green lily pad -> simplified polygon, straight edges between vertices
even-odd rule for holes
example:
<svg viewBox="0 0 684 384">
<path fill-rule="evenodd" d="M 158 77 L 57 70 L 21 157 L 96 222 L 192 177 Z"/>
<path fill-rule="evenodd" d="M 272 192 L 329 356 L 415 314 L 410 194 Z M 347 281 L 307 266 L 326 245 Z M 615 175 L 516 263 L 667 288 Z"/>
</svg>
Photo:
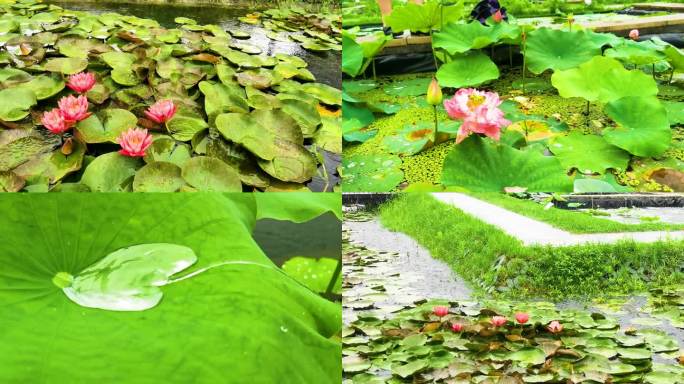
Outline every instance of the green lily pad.
<svg viewBox="0 0 684 384">
<path fill-rule="evenodd" d="M 135 174 L 136 170 L 140 163 L 138 159 L 121 155 L 117 152 L 112 152 L 99 156 L 89 163 L 85 170 L 81 179 L 81 183 L 89 187 L 92 192 L 117 192 L 130 190 L 130 185 Z"/>
<path fill-rule="evenodd" d="M 601 56 L 597 56 L 589 61 L 582 64 L 577 68 L 561 71 L 556 71 L 551 78 L 552 83 L 562 97 L 580 97 L 592 102 L 598 101 L 604 103 L 628 96 L 655 96 L 658 92 L 657 86 L 652 77 L 639 71 L 627 71 L 620 62 L 614 59 Z"/>
<path fill-rule="evenodd" d="M 585 31 L 579 30 L 568 31 L 559 29 L 540 28 L 528 33 L 526 52 L 527 66 L 532 73 L 539 74 L 548 69 L 557 70 L 565 70 L 576 67 L 588 61 L 594 57 L 601 54 L 601 47 L 593 40 L 589 37 Z"/>
<path fill-rule="evenodd" d="M 468 54 L 457 56 L 451 61 L 441 66 L 437 72 L 436 77 L 441 87 L 461 88 L 479 85 L 488 81 L 499 78 L 499 72 L 498 68 L 487 55 L 479 51 L 475 51 Z"/>
<path fill-rule="evenodd" d="M 200 191 L 229 192 L 242 192 L 242 186 L 238 173 L 224 162 L 220 160 L 204 156 L 192 158 L 186 162 L 182 168 L 182 176 L 188 184 Z"/>
<path fill-rule="evenodd" d="M 75 74 L 81 72 L 86 69 L 88 64 L 88 60 L 83 58 L 51 58 L 46 61 L 44 66 L 45 70 L 52 72 L 58 72 L 66 75 L 70 75 Z"/>
<path fill-rule="evenodd" d="M 146 151 L 144 158 L 146 163 L 159 162 L 166 162 L 174 164 L 180 167 L 191 157 L 190 150 L 187 145 L 179 143 L 168 137 L 160 137 L 155 139 L 150 147 Z"/>
<path fill-rule="evenodd" d="M 527 347 L 528 348 L 523 348 L 507 355 L 507 359 L 508 359 L 529 365 L 539 365 L 544 364 L 546 360 L 546 356 L 545 352 L 541 348 L 537 348 Z"/>
<path fill-rule="evenodd" d="M 605 129 L 603 133 L 606 141 L 635 155 L 644 157 L 661 155 L 669 146 L 672 138 L 667 111 L 656 97 L 626 97 L 612 101 L 605 106 L 605 113 L 616 122 L 618 126 Z"/>
<path fill-rule="evenodd" d="M 0 90 L 0 120 L 9 121 L 16 121 L 28 116 L 30 108 L 37 103 L 36 95 L 32 90 L 24 88 L 10 88 L 6 89 Z"/>
<path fill-rule="evenodd" d="M 668 101 L 660 101 L 666 108 L 670 125 L 684 124 L 684 102 Z"/>
<path fill-rule="evenodd" d="M 508 146 L 494 143 L 476 136 L 471 136 L 452 149 L 445 159 L 442 171 L 442 183 L 447 186 L 457 186 L 473 191 L 501 192 L 508 187 L 525 187 L 528 191 L 549 192 L 568 192 L 572 190 L 572 182 L 558 161 L 555 157 L 545 156 L 535 151 L 521 151 Z"/>
<path fill-rule="evenodd" d="M 340 172 L 343 178 L 342 188 L 346 192 L 388 192 L 392 190 L 404 179 L 404 175 L 400 168 L 402 161 L 397 155 L 374 154 L 372 155 L 356 155 L 342 158 L 342 167 Z"/>
<path fill-rule="evenodd" d="M 261 169 L 271 176 L 279 180 L 289 182 L 302 183 L 312 179 L 317 171 L 317 162 L 315 156 L 303 146 L 287 140 L 276 138 L 273 142 L 273 148 L 275 155 L 271 160 L 258 159 L 258 164 Z"/>
<path fill-rule="evenodd" d="M 425 95 L 431 80 L 430 78 L 421 77 L 407 80 L 395 81 L 383 87 L 384 92 L 393 96 L 416 96 Z"/>
<path fill-rule="evenodd" d="M 35 95 L 37 100 L 43 100 L 51 97 L 57 94 L 63 90 L 65 86 L 64 82 L 59 76 L 41 75 L 33 78 L 28 82 L 21 84 L 21 88 L 30 89 Z"/>
<path fill-rule="evenodd" d="M 75 129 L 79 137 L 87 143 L 92 143 L 115 142 L 120 135 L 127 130 L 136 126 L 138 119 L 134 114 L 124 109 L 108 108 L 97 113 L 77 123 Z"/>
<path fill-rule="evenodd" d="M 168 162 L 157 161 L 149 163 L 138 170 L 135 175 L 132 186 L 134 192 L 177 192 L 185 183 L 181 175 L 181 169 L 178 165 Z"/>
<path fill-rule="evenodd" d="M 199 87 L 205 98 L 205 110 L 211 123 L 219 114 L 227 112 L 236 112 L 245 113 L 249 112 L 249 106 L 243 89 L 236 85 L 228 85 L 220 83 L 213 83 L 206 81 L 199 82 Z"/>
<path fill-rule="evenodd" d="M 311 95 L 325 104 L 332 105 L 341 105 L 342 99 L 342 95 L 340 90 L 325 84 L 319 83 L 306 83 L 301 86 L 301 91 L 305 92 Z"/>
<path fill-rule="evenodd" d="M 184 111 L 186 110 L 177 112 L 166 124 L 166 127 L 174 139 L 182 141 L 189 141 L 199 132 L 201 132 L 209 127 L 207 123 L 201 115 L 194 111 Z"/>
<path fill-rule="evenodd" d="M 603 174 L 607 169 L 626 170 L 630 158 L 628 153 L 621 149 L 608 143 L 604 138 L 594 135 L 584 135 L 578 132 L 571 132 L 569 135 L 557 137 L 550 143 L 549 148 L 567 170 L 575 168 L 581 172 L 587 174 L 596 173 Z"/>
<path fill-rule="evenodd" d="M 342 142 L 341 138 L 342 134 L 342 130 L 340 118 L 324 117 L 322 120 L 321 128 L 313 135 L 314 143 L 319 147 L 333 153 L 342 154 Z"/>
<path fill-rule="evenodd" d="M 401 377 L 406 378 L 413 375 L 418 372 L 428 367 L 428 360 L 415 360 L 406 364 L 394 366 L 392 368 L 392 373 Z"/>
<path fill-rule="evenodd" d="M 319 113 L 315 107 L 305 102 L 288 98 L 287 100 L 282 100 L 282 110 L 288 114 L 297 121 L 304 137 L 312 137 L 318 127 L 321 123 L 321 118 Z"/>
</svg>

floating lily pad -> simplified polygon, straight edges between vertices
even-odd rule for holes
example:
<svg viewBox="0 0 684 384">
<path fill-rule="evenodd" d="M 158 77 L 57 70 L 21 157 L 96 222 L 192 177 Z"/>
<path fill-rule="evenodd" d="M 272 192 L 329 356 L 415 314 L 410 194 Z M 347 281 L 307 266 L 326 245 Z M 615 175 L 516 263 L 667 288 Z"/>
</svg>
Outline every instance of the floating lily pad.
<svg viewBox="0 0 684 384">
<path fill-rule="evenodd" d="M 65 84 L 63 80 L 57 76 L 41 75 L 33 78 L 28 82 L 21 84 L 21 88 L 30 89 L 35 95 L 37 100 L 43 100 L 51 97 L 57 94 L 63 90 L 65 86 Z"/>
<path fill-rule="evenodd" d="M 182 176 L 188 184 L 200 191 L 231 192 L 242 192 L 242 185 L 238 173 L 225 163 L 220 160 L 203 156 L 192 158 L 186 162 L 182 168 Z"/>
<path fill-rule="evenodd" d="M 0 90 L 0 120 L 9 121 L 16 121 L 28 116 L 30 108 L 37 103 L 36 95 L 31 89 L 23 88 L 10 88 L 6 89 Z"/>
<path fill-rule="evenodd" d="M 166 123 L 166 127 L 174 138 L 181 141 L 189 141 L 198 133 L 208 128 L 208 124 L 201 115 L 193 111 L 183 111 L 173 115 L 175 116 Z"/>
<path fill-rule="evenodd" d="M 290 99 L 286 100 L 282 100 L 282 110 L 289 114 L 293 118 L 297 121 L 302 131 L 303 137 L 312 137 L 317 128 L 321 122 L 321 118 L 317 109 L 312 105 L 302 101 Z"/>
<path fill-rule="evenodd" d="M 289 141 L 276 138 L 273 143 L 275 154 L 271 160 L 258 159 L 258 163 L 260 168 L 273 177 L 281 181 L 302 183 L 312 179 L 317 171 L 317 161 L 313 154 L 301 145 Z"/>
<path fill-rule="evenodd" d="M 85 170 L 81 179 L 81 183 L 89 187 L 92 192 L 117 192 L 130 190 L 131 183 L 136 170 L 140 163 L 138 159 L 121 155 L 117 152 L 111 152 L 103 155 L 99 156 L 89 163 Z"/>
<path fill-rule="evenodd" d="M 172 163 L 180 167 L 191 157 L 190 151 L 187 145 L 179 143 L 172 139 L 167 137 L 160 137 L 155 139 L 150 147 L 146 151 L 144 158 L 145 162 L 149 163 L 154 162 L 165 162 Z"/>
<path fill-rule="evenodd" d="M 177 192 L 185 183 L 181 175 L 181 168 L 177 165 L 169 162 L 157 161 L 149 163 L 138 170 L 135 175 L 132 186 L 134 192 Z"/>
<path fill-rule="evenodd" d="M 341 175 L 343 176 L 343 182 L 342 187 L 345 192 L 388 192 L 394 189 L 403 179 L 404 175 L 400 168 L 402 161 L 397 155 L 374 154 L 372 155 L 356 155 L 343 158 L 342 163 Z"/>
<path fill-rule="evenodd" d="M 386 93 L 393 96 L 418 96 L 423 95 L 427 93 L 428 86 L 431 80 L 432 79 L 423 77 L 421 78 L 391 82 L 393 83 L 384 86 L 383 88 Z"/>
<path fill-rule="evenodd" d="M 58 72 L 66 75 L 70 75 L 75 74 L 81 72 L 86 69 L 88 64 L 88 60 L 83 58 L 52 58 L 48 59 L 44 66 L 45 70 L 52 72 Z"/>
<path fill-rule="evenodd" d="M 92 115 L 84 120 L 78 122 L 75 128 L 79 137 L 87 143 L 115 142 L 118 137 L 125 131 L 136 126 L 138 119 L 133 113 L 123 109 L 109 108 Z"/>
<path fill-rule="evenodd" d="M 219 114 L 226 112 L 238 112 L 245 113 L 249 112 L 249 107 L 245 95 L 244 90 L 240 87 L 236 85 L 228 85 L 220 83 L 212 83 L 207 81 L 199 82 L 199 87 L 205 98 L 205 110 L 211 123 Z"/>
</svg>

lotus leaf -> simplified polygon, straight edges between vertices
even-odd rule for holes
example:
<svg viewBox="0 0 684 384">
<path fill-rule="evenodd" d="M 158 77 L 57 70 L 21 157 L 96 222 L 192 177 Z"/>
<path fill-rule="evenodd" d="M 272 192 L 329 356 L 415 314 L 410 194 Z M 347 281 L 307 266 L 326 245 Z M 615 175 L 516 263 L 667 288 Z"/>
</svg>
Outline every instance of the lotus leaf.
<svg viewBox="0 0 684 384">
<path fill-rule="evenodd" d="M 444 87 L 460 88 L 476 86 L 499 77 L 499 71 L 497 66 L 491 60 L 488 56 L 478 51 L 458 56 L 451 61 L 441 66 L 437 72 L 436 77 L 440 85 Z"/>
<path fill-rule="evenodd" d="M 662 103 L 665 107 L 667 111 L 670 124 L 671 125 L 684 124 L 684 102 L 668 101 L 662 101 Z"/>
<path fill-rule="evenodd" d="M 641 42 L 637 42 L 629 40 L 623 40 L 620 45 L 615 45 L 611 48 L 605 51 L 605 56 L 614 58 L 624 62 L 639 65 L 648 65 L 656 63 L 665 59 L 665 54 L 661 52 L 659 47 L 650 41 Z"/>
<path fill-rule="evenodd" d="M 557 70 L 565 70 L 576 67 L 588 61 L 594 57 L 601 54 L 601 46 L 591 39 L 585 31 L 579 30 L 569 31 L 558 29 L 540 28 L 528 33 L 526 52 L 526 57 L 528 68 L 532 73 L 539 74 L 548 69 Z"/>
<path fill-rule="evenodd" d="M 177 165 L 172 163 L 160 161 L 156 161 L 147 164 L 138 170 L 135 175 L 132 186 L 134 192 L 177 192 L 185 183 L 181 175 L 181 168 Z"/>
<path fill-rule="evenodd" d="M 138 383 L 163 381 L 168 378 L 204 384 L 224 380 L 226 371 L 237 377 L 258 377 L 265 382 L 281 382 L 283 375 L 305 382 L 334 383 L 340 381 L 341 363 L 340 343 L 332 338 L 340 330 L 341 314 L 339 305 L 324 300 L 276 268 L 254 241 L 251 234 L 260 200 L 249 194 L 201 194 L 185 196 L 171 194 L 101 195 L 87 196 L 70 192 L 56 196 L 16 194 L 2 201 L 2 228 L 10 228 L 13 247 L 8 241 L 1 252 L 0 299 L 8 309 L 0 313 L 0 321 L 10 330 L 0 335 L 0 382 L 34 382 L 38 370 L 47 382 L 65 375 L 78 382 L 102 381 L 102 360 L 107 360 L 107 381 Z M 65 284 L 68 274 L 77 278 L 113 256 L 140 257 L 139 249 L 154 252 L 159 264 L 141 263 L 148 271 L 163 265 L 174 256 L 166 251 L 185 249 L 197 256 L 197 262 L 180 279 L 157 289 L 163 293 L 163 299 L 157 306 L 143 311 L 123 312 L 83 307 L 71 301 L 56 283 Z M 142 363 L 160 351 L 176 351 L 161 354 L 151 363 Z M 123 270 L 117 268 L 101 274 L 119 276 Z M 253 336 L 240 342 L 246 328 L 253 331 Z M 268 360 L 270 369 L 263 370 L 262 359 Z M 273 343 L 274 349 L 263 349 L 264 343 Z M 194 329 L 188 333 L 178 333 L 178 329 Z M 284 348 L 291 351 L 286 358 L 281 352 Z M 131 281 L 132 288 L 137 289 L 140 283 Z M 259 356 L 254 361 L 243 356 Z M 212 326 L 197 326 L 203 321 Z M 273 317 L 264 318 L 264 310 Z M 318 199 L 308 195 L 309 201 Z"/>
<path fill-rule="evenodd" d="M 496 144 L 475 136 L 472 136 L 453 148 L 444 161 L 442 172 L 442 183 L 447 186 L 458 186 L 473 191 L 501 192 L 507 187 L 524 187 L 529 191 L 548 192 L 564 192 L 572 190 L 572 181 L 566 174 L 556 158 L 543 155 L 534 151 L 521 151 L 510 147 L 506 145 Z"/>
<path fill-rule="evenodd" d="M 75 74 L 81 72 L 86 69 L 88 64 L 88 60 L 83 58 L 70 58 L 51 58 L 47 60 L 44 66 L 45 70 L 52 72 L 58 72 L 66 75 L 70 75 Z"/>
<path fill-rule="evenodd" d="M 405 6 L 399 7 L 393 11 L 386 21 L 389 26 L 395 31 L 411 30 L 413 32 L 428 32 L 437 27 L 443 25 L 459 20 L 463 15 L 463 3 L 459 2 L 453 5 L 446 7 L 442 7 L 437 1 L 429 1 L 424 4 L 420 5 L 408 2 Z"/>
<path fill-rule="evenodd" d="M 478 21 L 472 21 L 468 23 L 452 23 L 448 25 L 441 31 L 433 35 L 433 47 L 443 49 L 450 54 L 464 53 L 470 50 L 483 48 L 495 43 L 504 38 L 512 40 L 517 38 L 521 32 L 519 27 L 511 25 L 507 23 L 501 23 L 494 26 L 487 26 L 482 24 Z"/>
<path fill-rule="evenodd" d="M 656 97 L 625 97 L 609 102 L 605 108 L 606 114 L 616 122 L 618 126 L 605 129 L 603 133 L 607 142 L 626 150 L 634 155 L 644 157 L 661 155 L 670 145 L 672 135 L 666 109 Z"/>
<path fill-rule="evenodd" d="M 629 154 L 623 150 L 608 143 L 604 138 L 594 135 L 584 135 L 577 132 L 573 132 L 566 136 L 556 137 L 549 146 L 549 148 L 568 171 L 574 168 L 585 174 L 598 173 L 602 174 L 609 169 L 625 171 L 629 162 Z"/>
<path fill-rule="evenodd" d="M 404 179 L 404 175 L 400 168 L 402 163 L 400 158 L 394 155 L 380 154 L 373 154 L 371 155 L 356 155 L 343 158 L 341 174 L 343 177 L 343 183 L 342 187 L 345 192 L 388 192 L 392 190 Z"/>
<path fill-rule="evenodd" d="M 20 120 L 28 116 L 30 108 L 37 103 L 36 94 L 31 89 L 19 87 L 21 88 L 11 88 L 0 90 L 0 120 L 9 121 L 15 121 Z"/>
<path fill-rule="evenodd" d="M 117 192 L 130 190 L 133 177 L 140 163 L 138 159 L 124 156 L 116 152 L 111 152 L 103 155 L 99 156 L 89 163 L 84 172 L 80 182 L 89 187 L 92 192 Z"/>
<path fill-rule="evenodd" d="M 393 82 L 390 84 L 384 86 L 383 88 L 386 93 L 393 96 L 418 96 L 423 95 L 427 93 L 428 86 L 431 80 L 432 79 L 423 77 L 419 78 L 397 81 Z"/>
<path fill-rule="evenodd" d="M 597 101 L 605 103 L 627 96 L 654 96 L 659 92 L 654 80 L 650 76 L 638 71 L 627 71 L 620 62 L 614 59 L 601 56 L 597 56 L 589 61 L 582 64 L 577 68 L 560 71 L 556 71 L 551 78 L 552 83 L 562 97 L 581 97 L 591 102 Z"/>
</svg>

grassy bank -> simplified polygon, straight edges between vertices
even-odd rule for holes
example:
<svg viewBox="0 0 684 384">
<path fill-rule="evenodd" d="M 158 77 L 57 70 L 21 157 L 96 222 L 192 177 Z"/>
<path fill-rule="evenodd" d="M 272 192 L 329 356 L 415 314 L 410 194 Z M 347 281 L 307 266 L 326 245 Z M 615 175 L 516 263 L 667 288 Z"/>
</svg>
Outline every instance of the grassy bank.
<svg viewBox="0 0 684 384">
<path fill-rule="evenodd" d="M 666 230 L 680 230 L 684 229 L 684 225 L 677 224 L 650 222 L 651 223 L 629 224 L 621 223 L 607 219 L 593 216 L 588 213 L 554 208 L 546 209 L 541 205 L 532 201 L 519 199 L 504 194 L 496 193 L 471 193 L 472 196 L 525 216 L 545 222 L 563 230 L 573 233 L 594 233 L 627 232 Z"/>
<path fill-rule="evenodd" d="M 681 266 L 684 262 L 684 241 L 672 241 L 644 244 L 627 241 L 610 245 L 589 245 L 553 248 L 536 246 L 530 247 L 523 246 L 521 242 L 490 225 L 436 200 L 428 194 L 406 193 L 382 206 L 380 210 L 380 218 L 383 225 L 392 230 L 406 233 L 430 251 L 433 257 L 444 261 L 475 288 L 485 292 L 508 298 L 539 298 L 557 300 L 573 298 L 580 299 L 642 291 L 657 285 L 684 282 Z"/>
</svg>

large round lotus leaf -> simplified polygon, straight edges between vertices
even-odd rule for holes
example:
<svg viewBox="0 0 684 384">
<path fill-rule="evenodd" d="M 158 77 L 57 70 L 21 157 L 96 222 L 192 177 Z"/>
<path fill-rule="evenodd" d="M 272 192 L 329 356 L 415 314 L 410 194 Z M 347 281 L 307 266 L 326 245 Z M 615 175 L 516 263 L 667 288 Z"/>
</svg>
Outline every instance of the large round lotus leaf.
<svg viewBox="0 0 684 384">
<path fill-rule="evenodd" d="M 125 131 L 136 126 L 138 119 L 134 114 L 124 109 L 109 108 L 92 115 L 86 119 L 78 122 L 75 128 L 79 136 L 87 143 L 92 143 L 113 142 Z"/>
<path fill-rule="evenodd" d="M 478 21 L 473 21 L 468 23 L 452 23 L 448 25 L 440 32 L 434 33 L 433 38 L 433 47 L 446 50 L 449 54 L 464 53 L 472 49 L 480 49 L 495 43 L 504 38 L 512 40 L 517 38 L 520 34 L 520 27 L 505 23 L 500 23 L 493 26 L 487 26 L 482 24 Z"/>
<path fill-rule="evenodd" d="M 668 101 L 662 101 L 662 102 L 666 109 L 668 114 L 668 118 L 671 125 L 684 124 L 684 102 Z"/>
<path fill-rule="evenodd" d="M 601 54 L 601 47 L 583 31 L 579 30 L 570 31 L 558 29 L 540 28 L 529 33 L 527 41 L 526 52 L 527 67 L 532 73 L 539 74 L 548 69 L 559 70 L 563 70 L 574 68 L 596 56 Z"/>
<path fill-rule="evenodd" d="M 505 145 L 493 143 L 476 136 L 471 136 L 453 148 L 444 161 L 442 172 L 442 184 L 449 186 L 458 186 L 472 191 L 503 192 L 506 187 L 522 187 L 531 192 L 572 192 L 572 181 L 565 173 L 563 168 L 555 157 L 543 155 L 535 151 L 521 151 Z"/>
<path fill-rule="evenodd" d="M 608 49 L 604 52 L 605 56 L 614 58 L 627 63 L 639 65 L 644 65 L 656 63 L 665 59 L 666 58 L 665 54 L 659 51 L 659 47 L 650 41 L 641 42 L 637 42 L 629 40 L 623 40 L 621 44 L 613 46 L 613 48 Z"/>
<path fill-rule="evenodd" d="M 208 128 L 208 124 L 201 115 L 193 111 L 182 111 L 182 112 L 175 114 L 173 118 L 169 120 L 166 124 L 167 129 L 176 140 L 185 141 L 189 141 L 198 133 Z"/>
<path fill-rule="evenodd" d="M 274 142 L 276 137 L 274 133 L 262 126 L 253 115 L 249 114 L 235 113 L 217 115 L 216 122 L 216 126 L 220 133 L 227 139 L 233 142 L 240 144 L 255 155 L 266 160 L 272 160 L 276 155 L 276 151 Z"/>
<path fill-rule="evenodd" d="M 310 104 L 299 100 L 289 99 L 282 101 L 282 110 L 284 111 L 297 121 L 304 137 L 312 137 L 321 122 L 321 118 L 317 109 Z"/>
<path fill-rule="evenodd" d="M 603 134 L 607 142 L 624 149 L 636 156 L 646 157 L 662 155 L 669 146 L 672 138 L 667 111 L 656 97 L 626 97 L 608 103 L 605 108 L 605 113 L 617 123 L 617 127 L 611 127 L 604 130 Z"/>
<path fill-rule="evenodd" d="M 426 77 L 421 77 L 419 78 L 397 81 L 395 81 L 383 87 L 384 92 L 393 96 L 415 96 L 426 95 L 431 79 Z"/>
<path fill-rule="evenodd" d="M 181 168 L 176 164 L 165 162 L 151 162 L 138 170 L 135 175 L 132 186 L 134 192 L 177 192 L 185 183 L 181 175 Z"/>
<path fill-rule="evenodd" d="M 627 71 L 620 62 L 614 59 L 601 56 L 597 56 L 589 61 L 582 64 L 577 68 L 555 72 L 550 79 L 552 83 L 562 97 L 580 97 L 592 102 L 598 101 L 605 103 L 627 96 L 654 96 L 659 92 L 656 83 L 651 76 L 647 75 L 640 71 Z"/>
<path fill-rule="evenodd" d="M 24 88 L 10 88 L 6 89 L 0 90 L 0 120 L 9 121 L 16 121 L 22 119 L 28 115 L 31 107 L 37 103 L 37 99 L 35 94 L 32 90 Z"/>
<path fill-rule="evenodd" d="M 201 156 L 192 158 L 186 162 L 182 168 L 182 176 L 188 184 L 200 191 L 229 192 L 242 192 L 242 186 L 239 175 L 234 169 L 222 161 L 214 158 Z"/>
<path fill-rule="evenodd" d="M 311 179 L 316 175 L 317 167 L 316 157 L 303 146 L 289 141 L 276 138 L 273 143 L 275 151 L 275 156 L 270 160 L 258 159 L 259 167 L 271 176 L 281 181 L 302 183 Z"/>
<path fill-rule="evenodd" d="M 339 382 L 341 369 L 341 346 L 334 336 L 341 328 L 341 305 L 323 299 L 289 277 L 275 266 L 253 240 L 252 231 L 261 203 L 250 194 L 199 194 L 192 196 L 176 194 L 70 194 L 28 196 L 17 194 L 2 200 L 0 223 L 6 236 L 15 240 L 1 244 L 0 300 L 5 308 L 0 314 L 0 321 L 6 328 L 0 339 L 0 382 L 34 383 L 38 371 L 45 382 L 60 382 L 64 376 L 75 382 L 87 383 L 102 382 L 139 384 L 171 381 L 201 384 L 247 380 L 254 383 L 288 382 L 284 377 L 294 378 L 294 382 L 329 384 Z M 72 302 L 52 280 L 61 272 L 77 277 L 89 267 L 101 263 L 107 256 L 130 246 L 169 244 L 190 248 L 197 257 L 196 263 L 183 273 L 184 279 L 162 287 L 163 298 L 157 306 L 148 310 L 124 312 L 87 308 Z M 112 276 L 124 266 L 113 263 L 110 269 L 99 271 L 104 278 Z M 296 206 L 287 200 L 270 204 Z M 259 199 L 277 199 L 277 193 Z M 263 361 L 269 361 L 268 369 L 264 369 Z M 306 200 L 316 200 L 316 196 L 308 196 Z"/>
<path fill-rule="evenodd" d="M 577 132 L 573 132 L 568 135 L 557 137 L 550 143 L 549 148 L 567 170 L 575 168 L 581 172 L 586 174 L 595 173 L 603 174 L 607 169 L 626 170 L 629 160 L 629 154 L 623 150 L 606 142 L 604 138 L 594 135 L 587 135 Z"/>
<path fill-rule="evenodd" d="M 356 155 L 342 158 L 342 167 L 340 173 L 343 177 L 342 188 L 344 192 L 388 192 L 394 189 L 403 179 L 404 175 L 400 167 L 402 162 L 398 156 L 385 154 L 373 154 L 369 155 Z"/>
<path fill-rule="evenodd" d="M 83 58 L 52 58 L 48 59 L 44 66 L 45 70 L 52 72 L 58 72 L 66 75 L 70 75 L 75 74 L 81 72 L 86 69 L 88 64 L 88 60 Z"/>
<path fill-rule="evenodd" d="M 460 20 L 463 16 L 463 4 L 459 2 L 446 7 L 442 7 L 439 2 L 430 1 L 420 5 L 410 2 L 400 7 L 398 7 L 385 19 L 389 26 L 395 31 L 411 30 L 413 32 L 422 32 L 426 33 L 435 27 Z"/>
<path fill-rule="evenodd" d="M 249 112 L 249 106 L 245 97 L 244 89 L 237 85 L 229 85 L 221 83 L 213 83 L 206 81 L 199 82 L 199 87 L 204 96 L 205 110 L 210 122 L 214 120 L 218 114 L 229 112 L 236 112 L 245 113 Z"/>
<path fill-rule="evenodd" d="M 244 87 L 249 86 L 253 87 L 257 89 L 265 89 L 271 87 L 271 85 L 277 82 L 272 71 L 262 68 L 247 70 L 236 74 L 236 79 L 240 85 Z"/>
<path fill-rule="evenodd" d="M 441 87 L 461 88 L 465 87 L 476 86 L 499 77 L 499 70 L 495 63 L 486 55 L 478 50 L 467 54 L 456 57 L 451 61 L 441 66 L 435 75 Z"/>
<path fill-rule="evenodd" d="M 255 121 L 265 129 L 273 133 L 276 137 L 302 145 L 304 140 L 301 130 L 296 120 L 283 110 L 275 109 L 269 110 L 254 110 L 251 114 Z"/>
<path fill-rule="evenodd" d="M 363 64 L 364 56 L 363 48 L 352 38 L 345 35 L 342 41 L 343 50 L 342 59 L 342 71 L 353 78 L 358 75 Z"/>
<path fill-rule="evenodd" d="M 341 90 L 322 83 L 306 83 L 301 86 L 301 91 L 305 92 L 311 95 L 321 101 L 322 103 L 330 105 L 341 105 L 342 100 L 342 96 Z"/>
<path fill-rule="evenodd" d="M 21 84 L 21 87 L 33 91 L 37 99 L 41 100 L 49 98 L 55 95 L 64 89 L 65 85 L 64 81 L 57 75 L 41 75 L 35 77 L 28 82 Z"/>
<path fill-rule="evenodd" d="M 89 187 L 92 192 L 117 192 L 130 190 L 130 185 L 137 168 L 140 163 L 139 159 L 121 155 L 117 152 L 110 152 L 95 158 L 86 168 L 81 179 L 81 183 Z"/>
<path fill-rule="evenodd" d="M 179 143 L 172 139 L 167 137 L 159 137 L 153 140 L 153 143 L 146 151 L 144 158 L 145 162 L 149 163 L 154 162 L 165 162 L 172 163 L 180 167 L 191 157 L 190 150 L 186 144 Z"/>
</svg>

